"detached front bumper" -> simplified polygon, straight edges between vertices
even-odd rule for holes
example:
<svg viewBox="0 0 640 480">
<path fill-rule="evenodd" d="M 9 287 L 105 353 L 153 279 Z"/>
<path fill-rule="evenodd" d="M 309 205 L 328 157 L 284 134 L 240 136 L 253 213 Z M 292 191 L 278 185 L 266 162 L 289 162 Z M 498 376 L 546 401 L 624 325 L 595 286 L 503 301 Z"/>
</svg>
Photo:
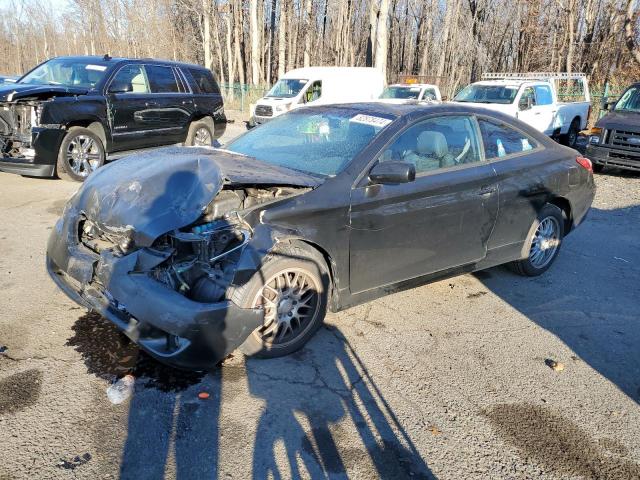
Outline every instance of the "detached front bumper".
<svg viewBox="0 0 640 480">
<path fill-rule="evenodd" d="M 178 368 L 204 370 L 211 368 L 241 344 L 263 322 L 263 312 L 258 309 L 244 309 L 229 301 L 213 303 L 201 303 L 193 301 L 167 287 L 139 270 L 147 271 L 164 259 L 144 248 L 125 256 L 117 257 L 108 251 L 97 254 L 75 241 L 74 228 L 77 229 L 77 223 L 64 216 L 56 226 L 50 238 L 47 251 L 47 269 L 52 279 L 71 299 L 87 308 L 98 312 L 113 323 L 142 348 L 159 361 Z"/>
<path fill-rule="evenodd" d="M 32 155 L 26 155 L 18 156 L 5 153 L 0 153 L 0 171 L 22 175 L 41 177 L 51 177 L 55 176 L 55 169 L 57 157 L 62 140 L 66 134 L 66 130 L 59 128 L 51 128 L 33 127 L 31 135 L 31 142 L 28 149 L 32 151 Z M 15 141 L 11 137 L 4 137 L 1 143 Z"/>
</svg>

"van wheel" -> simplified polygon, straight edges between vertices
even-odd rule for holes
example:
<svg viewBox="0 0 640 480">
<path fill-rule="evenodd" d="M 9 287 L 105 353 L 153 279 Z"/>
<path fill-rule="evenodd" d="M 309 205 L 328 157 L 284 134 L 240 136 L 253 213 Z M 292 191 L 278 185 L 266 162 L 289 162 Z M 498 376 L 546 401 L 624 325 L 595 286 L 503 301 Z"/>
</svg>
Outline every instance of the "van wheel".
<svg viewBox="0 0 640 480">
<path fill-rule="evenodd" d="M 230 292 L 230 299 L 243 308 L 261 308 L 264 313 L 263 325 L 254 330 L 239 348 L 246 356 L 265 358 L 272 358 L 287 355 L 301 348 L 315 333 L 322 324 L 327 310 L 329 283 L 329 276 L 324 259 L 317 251 L 288 244 L 279 247 L 265 258 L 261 267 L 246 284 Z"/>
<path fill-rule="evenodd" d="M 213 128 L 213 121 L 209 118 L 205 118 L 191 123 L 185 143 L 188 146 L 212 146 L 214 141 Z"/>
<path fill-rule="evenodd" d="M 101 140 L 95 133 L 88 129 L 83 127 L 71 127 L 62 142 L 59 151 L 57 161 L 57 175 L 63 179 L 81 182 L 85 180 L 88 175 L 103 165 L 105 161 L 105 150 Z"/>
<path fill-rule="evenodd" d="M 513 262 L 509 265 L 512 270 L 521 275 L 526 276 L 537 276 L 542 274 L 549 268 L 556 258 L 559 253 L 564 234 L 564 220 L 563 213 L 556 205 L 546 204 L 540 211 L 533 223 L 526 238 L 523 254 L 526 258 Z"/>
</svg>

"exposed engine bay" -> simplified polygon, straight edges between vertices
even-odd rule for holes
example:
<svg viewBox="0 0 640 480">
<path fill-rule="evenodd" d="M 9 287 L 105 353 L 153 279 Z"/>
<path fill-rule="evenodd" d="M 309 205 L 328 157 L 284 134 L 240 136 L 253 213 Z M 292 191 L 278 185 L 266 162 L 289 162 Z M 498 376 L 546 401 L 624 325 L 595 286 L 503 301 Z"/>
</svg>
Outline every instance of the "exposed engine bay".
<svg viewBox="0 0 640 480">
<path fill-rule="evenodd" d="M 251 227 L 243 222 L 240 215 L 233 216 L 241 210 L 246 210 L 258 205 L 308 190 L 299 188 L 273 187 L 265 188 L 223 189 L 208 206 L 200 222 L 185 229 L 176 230 L 163 236 L 156 241 L 154 248 L 164 252 L 171 251 L 170 257 L 151 272 L 152 276 L 164 284 L 195 301 L 210 303 L 222 300 L 235 275 L 235 266 L 243 248 L 251 238 Z"/>
<path fill-rule="evenodd" d="M 22 102 L 20 103 L 4 103 L 0 104 L 0 154 L 15 157 L 33 157 L 35 154 L 31 148 L 32 134 L 32 128 L 38 125 L 42 106 L 39 102 Z"/>
</svg>

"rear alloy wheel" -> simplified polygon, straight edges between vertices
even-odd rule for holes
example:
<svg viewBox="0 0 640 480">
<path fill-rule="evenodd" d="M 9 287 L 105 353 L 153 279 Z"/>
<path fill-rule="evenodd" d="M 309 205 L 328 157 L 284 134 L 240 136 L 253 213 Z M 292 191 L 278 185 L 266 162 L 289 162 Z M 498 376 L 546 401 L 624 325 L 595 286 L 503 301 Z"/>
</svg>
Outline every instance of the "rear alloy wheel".
<svg viewBox="0 0 640 480">
<path fill-rule="evenodd" d="M 322 324 L 327 308 L 327 295 L 329 284 L 329 278 L 323 257 L 313 250 L 292 245 L 281 245 L 277 251 L 266 257 L 261 269 L 243 286 L 231 292 L 231 298 L 237 304 L 246 308 L 258 308 L 264 311 L 263 324 L 255 330 L 239 348 L 245 355 L 266 358 L 278 357 L 292 353 L 302 347 L 313 335 Z"/>
<path fill-rule="evenodd" d="M 212 128 L 210 124 L 213 121 L 208 121 L 205 119 L 204 119 L 193 122 L 190 126 L 185 144 L 189 146 L 213 146 L 214 138 Z"/>
<path fill-rule="evenodd" d="M 90 174 L 104 164 L 105 158 L 105 152 L 103 144 L 99 137 L 92 131 L 82 127 L 71 127 L 61 143 L 57 161 L 57 173 L 60 178 L 82 182 Z"/>
<path fill-rule="evenodd" d="M 562 211 L 554 205 L 547 204 L 541 210 L 538 216 L 531 227 L 525 243 L 528 249 L 527 257 L 518 261 L 512 263 L 511 266 L 515 272 L 525 276 L 536 276 L 545 272 L 551 265 L 559 252 L 564 234 L 564 220 Z"/>
</svg>

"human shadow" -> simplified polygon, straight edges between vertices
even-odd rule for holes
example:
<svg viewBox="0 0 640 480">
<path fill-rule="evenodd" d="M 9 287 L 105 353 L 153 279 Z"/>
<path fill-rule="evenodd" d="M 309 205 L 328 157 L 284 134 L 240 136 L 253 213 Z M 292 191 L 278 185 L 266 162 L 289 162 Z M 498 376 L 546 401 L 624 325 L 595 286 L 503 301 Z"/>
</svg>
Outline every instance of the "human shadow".
<svg viewBox="0 0 640 480">
<path fill-rule="evenodd" d="M 574 232 L 567 236 L 556 261 L 544 275 L 534 278 L 522 278 L 499 266 L 475 274 L 487 288 L 538 325 L 562 340 L 575 354 L 574 360 L 582 360 L 615 385 L 630 398 L 640 403 L 640 314 L 640 242 L 640 204 L 628 207 L 609 210 L 592 208 L 585 222 Z"/>
<path fill-rule="evenodd" d="M 398 479 L 405 478 L 435 478 L 357 354 L 342 333 L 334 326 L 325 326 L 305 348 L 288 357 L 268 360 L 248 360 L 247 373 L 251 395 L 265 400 L 266 406 L 257 426 L 253 462 L 253 478 L 349 478 L 349 472 L 357 472 L 357 476 L 364 478 Z M 285 459 L 278 455 L 278 445 L 284 445 Z"/>
</svg>

